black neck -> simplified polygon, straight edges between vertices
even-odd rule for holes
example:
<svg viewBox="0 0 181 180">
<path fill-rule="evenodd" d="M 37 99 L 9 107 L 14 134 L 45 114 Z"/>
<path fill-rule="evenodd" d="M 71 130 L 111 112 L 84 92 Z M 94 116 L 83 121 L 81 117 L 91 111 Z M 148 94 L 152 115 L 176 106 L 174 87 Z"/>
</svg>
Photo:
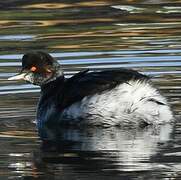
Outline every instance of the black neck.
<svg viewBox="0 0 181 180">
<path fill-rule="evenodd" d="M 52 94 L 52 95 L 56 92 L 57 92 L 58 89 L 62 89 L 64 85 L 64 80 L 65 82 L 64 76 L 60 76 L 58 77 L 54 80 L 47 83 L 41 86 L 41 91 L 42 95 L 46 95 L 44 96 L 48 95 L 48 96 Z"/>
</svg>

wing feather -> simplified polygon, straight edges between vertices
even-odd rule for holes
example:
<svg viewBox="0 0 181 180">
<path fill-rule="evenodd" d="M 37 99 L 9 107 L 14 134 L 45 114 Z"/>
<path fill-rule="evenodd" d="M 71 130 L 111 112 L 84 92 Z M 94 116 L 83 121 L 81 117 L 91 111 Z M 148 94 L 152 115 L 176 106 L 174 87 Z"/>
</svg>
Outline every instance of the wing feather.
<svg viewBox="0 0 181 180">
<path fill-rule="evenodd" d="M 117 70 L 111 70 L 96 72 L 88 72 L 88 70 L 85 70 L 78 73 L 72 77 L 66 80 L 65 83 L 64 89 L 63 91 L 64 93 L 61 100 L 61 106 L 63 109 L 69 106 L 74 103 L 79 101 L 85 97 L 90 95 L 102 93 L 104 91 L 113 89 L 115 87 L 120 84 L 125 83 L 132 79 L 135 80 L 146 80 L 150 79 L 146 76 L 133 70 L 125 69 L 121 69 Z"/>
</svg>

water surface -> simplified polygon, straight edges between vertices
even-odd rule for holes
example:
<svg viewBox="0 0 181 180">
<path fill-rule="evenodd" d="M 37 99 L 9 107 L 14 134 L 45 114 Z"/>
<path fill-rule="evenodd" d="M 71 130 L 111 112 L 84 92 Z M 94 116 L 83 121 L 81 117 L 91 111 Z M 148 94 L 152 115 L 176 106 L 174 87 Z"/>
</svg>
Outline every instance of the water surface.
<svg viewBox="0 0 181 180">
<path fill-rule="evenodd" d="M 37 1 L 7 0 L 0 3 L 0 89 L 0 175 L 2 179 L 94 179 L 171 179 L 181 179 L 181 125 L 180 121 L 181 111 L 181 7 L 181 1 L 156 1 L 152 0 L 138 1 L 108 1 L 104 0 L 98 1 Z M 87 128 L 78 129 L 74 128 L 60 129 L 49 132 L 56 137 L 56 142 L 43 142 L 39 139 L 35 125 L 36 106 L 39 95 L 39 87 L 21 82 L 13 82 L 7 81 L 8 77 L 20 71 L 22 55 L 29 50 L 42 50 L 48 52 L 62 64 L 66 76 L 69 77 L 79 71 L 88 68 L 92 70 L 117 69 L 121 67 L 132 68 L 152 77 L 154 82 L 157 86 L 168 99 L 178 120 L 174 125 L 167 125 L 159 127 L 150 127 L 142 129 L 98 128 L 93 129 Z"/>
</svg>

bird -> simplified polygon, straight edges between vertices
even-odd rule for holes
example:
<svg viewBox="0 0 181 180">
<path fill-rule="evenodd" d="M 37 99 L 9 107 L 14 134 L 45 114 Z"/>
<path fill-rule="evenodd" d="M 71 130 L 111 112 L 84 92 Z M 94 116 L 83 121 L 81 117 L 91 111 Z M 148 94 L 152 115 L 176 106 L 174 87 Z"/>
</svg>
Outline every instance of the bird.
<svg viewBox="0 0 181 180">
<path fill-rule="evenodd" d="M 37 108 L 37 116 L 36 116 L 38 127 L 40 127 L 45 124 L 50 125 L 60 124 L 65 125 L 75 125 L 98 126 L 126 126 L 155 125 L 173 122 L 174 116 L 169 104 L 166 99 L 154 85 L 150 77 L 135 70 L 123 68 L 109 70 L 93 71 L 86 69 L 77 73 L 69 78 L 65 78 L 62 66 L 51 55 L 43 51 L 32 51 L 23 55 L 22 60 L 22 68 L 19 74 L 7 79 L 9 80 L 24 80 L 38 86 L 41 88 L 40 97 Z"/>
</svg>

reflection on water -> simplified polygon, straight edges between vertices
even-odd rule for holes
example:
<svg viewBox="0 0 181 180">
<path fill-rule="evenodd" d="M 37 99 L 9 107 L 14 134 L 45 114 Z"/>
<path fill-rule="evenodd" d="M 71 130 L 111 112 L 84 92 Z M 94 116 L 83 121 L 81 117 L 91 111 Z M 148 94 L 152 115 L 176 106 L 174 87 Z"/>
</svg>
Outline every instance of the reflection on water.
<svg viewBox="0 0 181 180">
<path fill-rule="evenodd" d="M 39 1 L 5 0 L 0 5 L 0 79 L 0 140 L 1 144 L 0 153 L 0 177 L 7 179 L 32 179 L 36 178 L 43 179 L 85 179 L 162 179 L 169 178 L 180 179 L 181 143 L 180 139 L 181 125 L 179 121 L 181 113 L 181 42 L 180 32 L 181 26 L 181 0 L 167 1 L 141 0 L 111 1 L 106 0 L 96 1 Z M 40 140 L 34 123 L 36 107 L 39 95 L 39 87 L 21 82 L 8 82 L 7 78 L 20 70 L 22 54 L 30 50 L 43 50 L 52 54 L 62 65 L 67 77 L 83 69 L 88 68 L 92 70 L 109 69 L 124 67 L 133 68 L 153 77 L 153 81 L 168 99 L 178 120 L 175 124 L 158 127 L 149 127 L 145 129 L 125 129 L 111 128 L 103 129 L 97 128 L 93 129 L 65 128 L 47 129 L 42 132 L 44 141 Z"/>
<path fill-rule="evenodd" d="M 42 145 L 42 152 L 41 154 L 49 162 L 57 160 L 55 163 L 60 163 L 65 164 L 64 159 L 71 159 L 71 161 L 75 161 L 77 167 L 73 167 L 70 171 L 75 171 L 74 168 L 79 171 L 84 168 L 88 171 L 99 172 L 103 172 L 101 171 L 112 173 L 116 171 L 122 171 L 124 172 L 156 170 L 162 171 L 164 169 L 171 170 L 175 167 L 170 166 L 166 163 L 161 165 L 157 162 L 151 164 L 147 163 L 153 158 L 157 159 L 161 155 L 157 154 L 158 149 L 164 151 L 164 149 L 169 148 L 169 143 L 170 137 L 173 131 L 172 125 L 167 125 L 157 128 L 151 127 L 144 129 L 125 129 L 115 128 L 101 129 L 97 128 L 91 129 L 81 129 L 69 128 L 58 130 L 54 129 L 50 131 L 46 130 L 46 138 L 49 137 L 54 139 L 56 141 L 44 141 Z M 57 151 L 62 153 L 58 160 L 56 159 L 58 155 L 50 153 L 55 146 Z M 40 163 L 44 164 L 45 162 L 42 158 Z M 90 164 L 90 166 L 86 167 L 86 164 Z"/>
</svg>

